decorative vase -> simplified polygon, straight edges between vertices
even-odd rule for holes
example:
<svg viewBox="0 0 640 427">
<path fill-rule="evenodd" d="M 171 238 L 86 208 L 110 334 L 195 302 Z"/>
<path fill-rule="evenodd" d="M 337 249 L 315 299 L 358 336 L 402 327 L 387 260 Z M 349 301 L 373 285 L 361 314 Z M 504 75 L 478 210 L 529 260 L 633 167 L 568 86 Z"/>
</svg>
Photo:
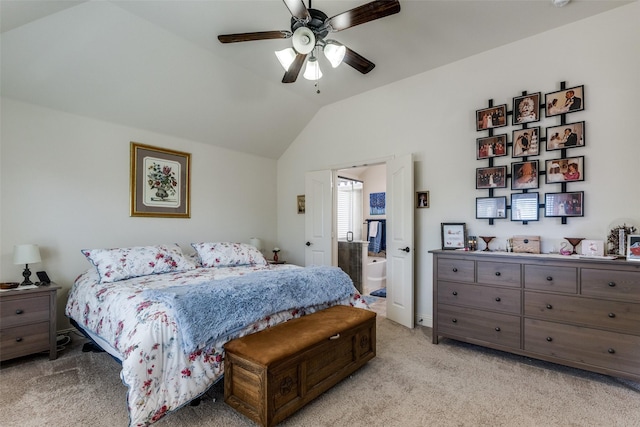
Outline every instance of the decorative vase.
<svg viewBox="0 0 640 427">
<path fill-rule="evenodd" d="M 157 188 L 156 194 L 155 195 L 161 199 L 164 200 L 167 196 L 168 198 L 168 194 L 166 190 L 162 188 Z"/>
</svg>

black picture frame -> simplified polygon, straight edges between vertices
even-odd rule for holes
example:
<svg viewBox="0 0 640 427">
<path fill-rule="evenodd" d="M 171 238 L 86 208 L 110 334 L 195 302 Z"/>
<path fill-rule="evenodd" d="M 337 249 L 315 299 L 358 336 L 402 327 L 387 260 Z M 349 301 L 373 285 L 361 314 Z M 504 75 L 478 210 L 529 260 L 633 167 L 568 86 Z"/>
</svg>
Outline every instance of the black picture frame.
<svg viewBox="0 0 640 427">
<path fill-rule="evenodd" d="M 497 157 L 507 156 L 507 133 L 493 136 L 477 138 L 476 141 L 476 156 L 477 160 L 482 160 Z"/>
<path fill-rule="evenodd" d="M 528 192 L 526 193 L 511 193 L 511 221 L 539 221 L 539 192 Z"/>
<path fill-rule="evenodd" d="M 442 250 L 456 250 L 465 248 L 467 243 L 467 234 L 466 223 L 441 223 L 441 232 Z"/>
<path fill-rule="evenodd" d="M 529 128 L 521 129 L 512 131 L 512 139 L 513 143 L 512 150 L 512 158 L 535 156 L 539 155 L 540 147 L 539 141 L 540 135 L 540 127 Z"/>
<path fill-rule="evenodd" d="M 491 167 L 476 168 L 476 189 L 506 188 L 507 174 L 507 166 L 495 166 Z"/>
<path fill-rule="evenodd" d="M 547 93 L 545 95 L 545 113 L 546 117 L 551 117 L 583 110 L 585 109 L 584 85 L 582 85 Z"/>
<path fill-rule="evenodd" d="M 529 94 L 513 98 L 513 125 L 536 122 L 540 121 L 540 103 L 541 95 L 540 91 L 535 93 Z"/>
<path fill-rule="evenodd" d="M 507 104 L 502 104 L 497 106 L 485 108 L 476 111 L 476 130 L 481 131 L 496 128 L 507 126 Z"/>
<path fill-rule="evenodd" d="M 549 159 L 545 160 L 545 183 L 550 184 L 568 182 L 584 181 L 585 177 L 584 160 L 584 156 L 578 156 L 574 157 L 570 157 L 557 159 Z"/>
<path fill-rule="evenodd" d="M 584 216 L 584 191 L 579 191 L 577 192 L 567 192 L 545 193 L 545 217 L 580 217 Z"/>
<path fill-rule="evenodd" d="M 560 150 L 566 148 L 571 148 L 584 147 L 586 142 L 585 131 L 585 121 L 577 122 L 554 126 L 546 128 L 546 151 Z"/>
<path fill-rule="evenodd" d="M 503 219 L 507 218 L 506 212 L 507 204 L 507 200 L 506 196 L 501 196 L 497 197 L 476 197 L 476 219 Z"/>
<path fill-rule="evenodd" d="M 516 190 L 535 189 L 539 188 L 539 164 L 538 160 L 529 160 L 527 161 L 511 163 L 512 176 L 511 177 L 511 189 Z"/>
</svg>

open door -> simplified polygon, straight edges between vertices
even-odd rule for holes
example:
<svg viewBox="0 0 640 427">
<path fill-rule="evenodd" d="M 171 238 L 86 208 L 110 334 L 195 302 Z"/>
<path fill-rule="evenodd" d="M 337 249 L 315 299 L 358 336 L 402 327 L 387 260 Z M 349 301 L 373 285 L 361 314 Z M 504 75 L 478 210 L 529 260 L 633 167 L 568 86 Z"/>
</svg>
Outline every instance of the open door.
<svg viewBox="0 0 640 427">
<path fill-rule="evenodd" d="M 406 155 L 387 162 L 387 214 L 387 318 L 409 328 L 414 328 L 414 218 L 413 214 L 414 180 L 412 155 Z"/>
<path fill-rule="evenodd" d="M 323 171 L 307 172 L 305 178 L 305 265 L 323 265 L 332 266 L 332 217 L 333 213 L 332 194 L 332 170 L 325 170 Z"/>
</svg>

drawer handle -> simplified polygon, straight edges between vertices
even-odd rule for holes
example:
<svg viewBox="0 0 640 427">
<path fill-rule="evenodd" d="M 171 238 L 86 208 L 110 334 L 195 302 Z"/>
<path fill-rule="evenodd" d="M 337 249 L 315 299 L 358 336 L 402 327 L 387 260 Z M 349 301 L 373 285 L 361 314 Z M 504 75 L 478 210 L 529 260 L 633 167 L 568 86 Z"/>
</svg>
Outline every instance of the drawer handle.
<svg viewBox="0 0 640 427">
<path fill-rule="evenodd" d="M 616 283 L 614 282 L 609 282 L 608 285 L 610 287 L 615 287 L 616 285 Z"/>
<path fill-rule="evenodd" d="M 452 267 L 452 270 L 454 273 L 459 271 L 458 270 L 455 266 L 453 269 Z"/>
<path fill-rule="evenodd" d="M 501 298 L 500 297 L 496 297 L 495 300 L 496 302 L 500 302 L 501 300 Z"/>
<path fill-rule="evenodd" d="M 458 295 L 457 291 L 453 291 L 452 294 L 452 295 L 457 296 Z"/>
<path fill-rule="evenodd" d="M 551 276 L 547 276 L 546 279 L 548 281 L 553 281 L 553 278 Z"/>
<path fill-rule="evenodd" d="M 25 312 L 21 309 L 17 309 L 15 313 L 17 314 L 15 315 L 19 315 L 24 313 Z"/>
<path fill-rule="evenodd" d="M 546 336 L 546 341 L 551 342 L 553 341 L 553 338 L 549 336 L 547 338 Z"/>
<path fill-rule="evenodd" d="M 495 331 L 500 332 L 501 330 L 501 328 L 499 327 L 495 327 Z"/>
<path fill-rule="evenodd" d="M 616 317 L 615 313 L 609 313 L 608 316 L 610 318 L 614 318 Z"/>
<path fill-rule="evenodd" d="M 340 334 L 339 333 L 335 335 L 330 337 L 329 339 L 331 340 L 335 340 L 340 338 Z"/>
<path fill-rule="evenodd" d="M 453 323 L 457 323 L 457 319 L 455 318 L 453 318 L 452 321 Z"/>
<path fill-rule="evenodd" d="M 19 337 L 14 341 L 18 342 L 22 342 L 23 338 L 21 337 Z"/>
<path fill-rule="evenodd" d="M 614 354 L 615 352 L 615 350 L 613 348 L 609 348 L 607 351 L 609 352 L 607 353 Z"/>
<path fill-rule="evenodd" d="M 550 304 L 548 304 L 547 303 L 546 308 L 550 310 L 551 309 L 554 307 Z"/>
<path fill-rule="evenodd" d="M 501 273 L 499 272 L 495 272 L 496 277 L 497 276 L 501 276 Z"/>
</svg>

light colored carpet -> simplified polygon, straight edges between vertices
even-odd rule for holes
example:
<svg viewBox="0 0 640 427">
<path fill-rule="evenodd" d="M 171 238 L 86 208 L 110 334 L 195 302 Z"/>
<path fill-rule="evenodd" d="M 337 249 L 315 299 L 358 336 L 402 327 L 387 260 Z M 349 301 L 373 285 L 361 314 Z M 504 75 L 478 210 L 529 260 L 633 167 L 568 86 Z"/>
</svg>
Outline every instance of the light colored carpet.
<svg viewBox="0 0 640 427">
<path fill-rule="evenodd" d="M 410 331 L 379 315 L 378 322 L 377 356 L 364 367 L 285 421 L 282 426 L 514 426 L 521 427 L 536 426 L 640 426 L 640 384 L 447 340 L 437 345 L 431 344 L 430 329 L 422 326 Z M 57 426 L 125 426 L 129 423 L 126 408 L 126 389 L 119 377 L 120 365 L 105 353 L 82 353 L 83 340 L 72 333 L 73 341 L 54 362 L 42 355 L 5 362 L 0 370 L 0 425 L 4 427 Z M 199 407 L 186 406 L 158 422 L 155 426 L 253 426 L 251 422 L 223 403 L 222 383 L 208 391 Z"/>
</svg>

